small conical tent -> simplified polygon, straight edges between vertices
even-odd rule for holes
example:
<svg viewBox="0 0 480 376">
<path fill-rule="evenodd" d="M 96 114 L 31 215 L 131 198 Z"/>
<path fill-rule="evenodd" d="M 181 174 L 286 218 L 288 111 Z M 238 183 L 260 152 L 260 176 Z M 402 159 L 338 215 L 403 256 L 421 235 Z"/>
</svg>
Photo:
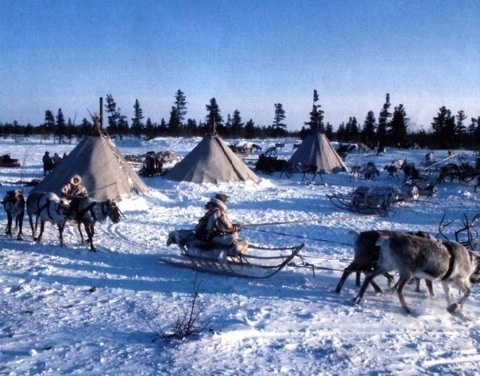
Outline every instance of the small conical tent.
<svg viewBox="0 0 480 376">
<path fill-rule="evenodd" d="M 341 158 L 334 149 L 324 133 L 316 132 L 318 133 L 307 136 L 292 156 L 289 161 L 293 165 L 300 163 L 304 165 L 317 165 L 317 171 L 321 173 L 336 173 L 342 171 L 348 171 L 347 167 Z"/>
<path fill-rule="evenodd" d="M 149 190 L 145 184 L 124 158 L 107 135 L 98 130 L 98 134 L 85 136 L 64 160 L 31 191 L 52 192 L 59 194 L 63 186 L 70 180 L 73 175 L 78 174 L 82 179 L 82 183 L 89 192 L 89 196 L 99 201 L 131 197 L 132 190 L 138 193 L 144 193 Z"/>
<path fill-rule="evenodd" d="M 217 135 L 209 135 L 204 137 L 198 145 L 170 170 L 165 176 L 168 180 L 202 183 L 237 182 L 250 180 L 258 181 L 259 179 L 237 156 Z"/>
</svg>

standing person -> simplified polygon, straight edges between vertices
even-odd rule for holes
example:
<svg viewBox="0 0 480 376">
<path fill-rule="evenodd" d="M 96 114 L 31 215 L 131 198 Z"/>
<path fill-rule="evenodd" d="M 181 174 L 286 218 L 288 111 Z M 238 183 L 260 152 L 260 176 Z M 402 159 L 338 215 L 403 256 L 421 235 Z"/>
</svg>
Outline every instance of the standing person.
<svg viewBox="0 0 480 376">
<path fill-rule="evenodd" d="M 198 238 L 215 245 L 231 246 L 231 250 L 244 253 L 248 247 L 248 242 L 238 237 L 238 231 L 240 230 L 240 226 L 232 224 L 228 216 L 226 203 L 228 196 L 223 193 L 217 193 L 206 205 L 207 212 L 200 220 L 195 229 L 195 233 Z"/>
<path fill-rule="evenodd" d="M 54 167 L 56 167 L 62 160 L 60 156 L 59 157 L 58 153 L 54 153 L 54 155 L 52 159 L 53 161 Z"/>
<path fill-rule="evenodd" d="M 76 197 L 85 197 L 89 194 L 88 193 L 87 189 L 81 184 L 81 177 L 78 175 L 74 175 L 66 185 L 61 189 L 61 193 L 63 197 L 69 198 Z"/>
<path fill-rule="evenodd" d="M 45 177 L 53 168 L 54 166 L 54 163 L 51 157 L 50 156 L 48 151 L 45 151 L 45 153 L 43 157 L 42 158 L 44 174 Z"/>
</svg>

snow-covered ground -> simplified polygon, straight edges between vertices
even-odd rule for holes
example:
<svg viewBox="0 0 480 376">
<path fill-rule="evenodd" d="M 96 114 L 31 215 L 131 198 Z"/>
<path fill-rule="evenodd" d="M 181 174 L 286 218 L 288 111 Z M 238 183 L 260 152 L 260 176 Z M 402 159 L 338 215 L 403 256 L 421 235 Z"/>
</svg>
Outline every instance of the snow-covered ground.
<svg viewBox="0 0 480 376">
<path fill-rule="evenodd" d="M 347 159 L 348 166 L 374 161 L 382 173 L 373 183 L 351 179 L 347 173 L 324 176 L 324 185 L 302 183 L 300 174 L 289 178 L 261 174 L 259 183 L 204 185 L 173 182 L 160 177 L 144 178 L 150 194 L 119 202 L 125 217 L 119 224 L 105 223 L 96 226 L 95 242 L 98 252 L 92 253 L 82 243 L 74 226 L 66 228 L 64 247 L 60 247 L 56 229 L 49 224 L 41 244 L 32 241 L 27 219 L 24 224 L 25 241 L 19 241 L 2 235 L 0 239 L 0 373 L 7 375 L 282 375 L 475 374 L 480 366 L 479 286 L 475 286 L 462 311 L 451 316 L 446 310 L 446 302 L 440 284 L 434 284 L 435 296 L 415 292 L 412 285 L 404 290 L 413 314 L 404 314 L 395 293 L 375 294 L 369 288 L 362 302 L 356 306 L 352 300 L 358 290 L 351 276 L 339 295 L 333 292 L 343 269 L 352 259 L 352 238 L 348 230 L 388 229 L 429 231 L 436 236 L 442 215 L 455 221 L 443 231 L 452 240 L 465 215 L 470 219 L 479 212 L 479 196 L 473 192 L 473 184 L 442 183 L 436 198 L 394 206 L 387 216 L 363 216 L 335 208 L 325 195 L 337 191 L 347 192 L 360 185 L 400 185 L 401 181 L 388 179 L 383 166 L 399 158 L 421 163 L 428 150 L 388 150 L 384 156 L 353 153 Z M 159 255 L 178 252 L 174 246 L 165 246 L 168 231 L 193 226 L 204 212 L 204 204 L 218 190 L 230 195 L 229 211 L 232 221 L 242 224 L 299 221 L 288 225 L 275 225 L 242 230 L 241 235 L 252 243 L 267 246 L 307 244 L 302 253 L 305 260 L 324 269 L 287 267 L 270 279 L 252 280 L 200 273 L 159 263 Z M 24 168 L 0 168 L 0 194 L 17 187 L 16 181 L 43 177 L 41 158 L 45 151 L 67 153 L 75 146 L 44 143 L 32 138 L 18 143 L 8 140 L 0 140 L 0 154 L 8 153 L 23 164 Z M 200 139 L 160 139 L 148 142 L 116 141 L 123 155 L 170 150 L 183 157 L 198 143 Z M 203 307 L 197 322 L 206 328 L 197 336 L 190 336 L 184 342 L 164 339 L 191 304 L 195 287 L 199 288 L 198 306 Z M 294 140 L 287 140 L 281 156 L 290 157 Z M 273 140 L 254 140 L 264 148 L 275 144 Z M 447 151 L 435 151 L 435 160 L 447 157 Z M 471 152 L 462 152 L 472 164 L 476 160 Z M 6 225 L 6 213 L 0 210 L 0 221 Z M 321 217 L 322 222 L 299 222 Z M 379 284 L 386 288 L 386 282 L 380 277 Z"/>
</svg>

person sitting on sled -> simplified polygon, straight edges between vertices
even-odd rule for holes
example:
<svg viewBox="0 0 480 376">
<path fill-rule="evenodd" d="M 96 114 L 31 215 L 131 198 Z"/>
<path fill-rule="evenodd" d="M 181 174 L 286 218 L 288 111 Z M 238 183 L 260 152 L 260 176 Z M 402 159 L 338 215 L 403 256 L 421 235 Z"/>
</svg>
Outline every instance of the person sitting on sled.
<svg viewBox="0 0 480 376">
<path fill-rule="evenodd" d="M 230 250 L 243 253 L 248 249 L 248 241 L 238 238 L 238 231 L 240 231 L 240 226 L 231 223 L 228 216 L 226 203 L 228 196 L 223 193 L 217 193 L 206 205 L 207 212 L 205 214 L 199 221 L 195 228 L 195 233 L 196 237 L 213 245 L 231 246 Z"/>
</svg>

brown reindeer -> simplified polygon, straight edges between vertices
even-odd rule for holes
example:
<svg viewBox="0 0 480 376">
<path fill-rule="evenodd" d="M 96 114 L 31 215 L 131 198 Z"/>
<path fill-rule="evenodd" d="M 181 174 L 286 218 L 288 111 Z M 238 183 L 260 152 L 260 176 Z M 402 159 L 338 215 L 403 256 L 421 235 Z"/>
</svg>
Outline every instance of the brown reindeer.
<svg viewBox="0 0 480 376">
<path fill-rule="evenodd" d="M 354 301 L 358 304 L 362 299 L 365 291 L 372 279 L 387 272 L 395 270 L 400 274 L 397 290 L 400 302 L 405 312 L 410 313 L 403 294 L 403 288 L 413 277 L 424 278 L 441 281 L 447 300 L 448 306 L 447 310 L 452 313 L 460 309 L 470 293 L 470 277 L 480 270 L 480 256 L 469 251 L 462 245 L 456 242 L 443 242 L 399 232 L 381 233 L 375 245 L 379 247 L 379 257 L 378 262 L 372 271 L 368 273 L 360 290 Z M 450 304 L 449 283 L 454 283 L 463 294 L 458 302 Z"/>
<path fill-rule="evenodd" d="M 12 236 L 12 226 L 14 218 L 15 220 L 15 230 L 18 230 L 17 240 L 23 240 L 23 231 L 22 233 L 24 215 L 25 207 L 25 200 L 22 189 L 14 189 L 7 192 L 3 200 L 3 206 L 7 214 L 7 219 L 6 236 Z"/>
<path fill-rule="evenodd" d="M 356 273 L 356 286 L 360 286 L 360 277 L 361 273 L 366 273 L 372 270 L 378 262 L 380 250 L 376 243 L 381 235 L 388 235 L 391 231 L 383 230 L 378 231 L 374 230 L 358 233 L 352 230 L 351 233 L 355 235 L 354 246 L 354 259 L 345 269 L 335 290 L 339 294 L 348 276 L 354 272 Z M 430 234 L 423 232 L 410 233 L 410 234 L 421 237 L 434 238 Z M 370 282 L 376 292 L 381 293 L 382 291 L 373 279 Z M 434 295 L 432 285 L 430 281 L 426 280 L 426 284 L 430 295 Z M 390 285 L 394 277 L 387 273 L 384 274 L 388 281 L 388 285 Z M 419 285 L 417 282 L 416 291 L 420 292 Z"/>
<path fill-rule="evenodd" d="M 81 223 L 84 227 L 88 238 L 87 242 L 90 244 L 90 249 L 93 253 L 96 249 L 93 243 L 93 237 L 95 233 L 95 229 L 94 229 L 96 222 L 104 222 L 109 218 L 114 223 L 118 223 L 123 215 L 115 202 L 109 199 L 105 201 L 97 201 L 89 197 L 83 197 L 74 199 L 79 201 L 71 206 L 76 209 L 70 214 L 70 219 L 72 219 L 78 223 L 78 228 L 83 242 L 83 235 L 81 229 Z"/>
</svg>

